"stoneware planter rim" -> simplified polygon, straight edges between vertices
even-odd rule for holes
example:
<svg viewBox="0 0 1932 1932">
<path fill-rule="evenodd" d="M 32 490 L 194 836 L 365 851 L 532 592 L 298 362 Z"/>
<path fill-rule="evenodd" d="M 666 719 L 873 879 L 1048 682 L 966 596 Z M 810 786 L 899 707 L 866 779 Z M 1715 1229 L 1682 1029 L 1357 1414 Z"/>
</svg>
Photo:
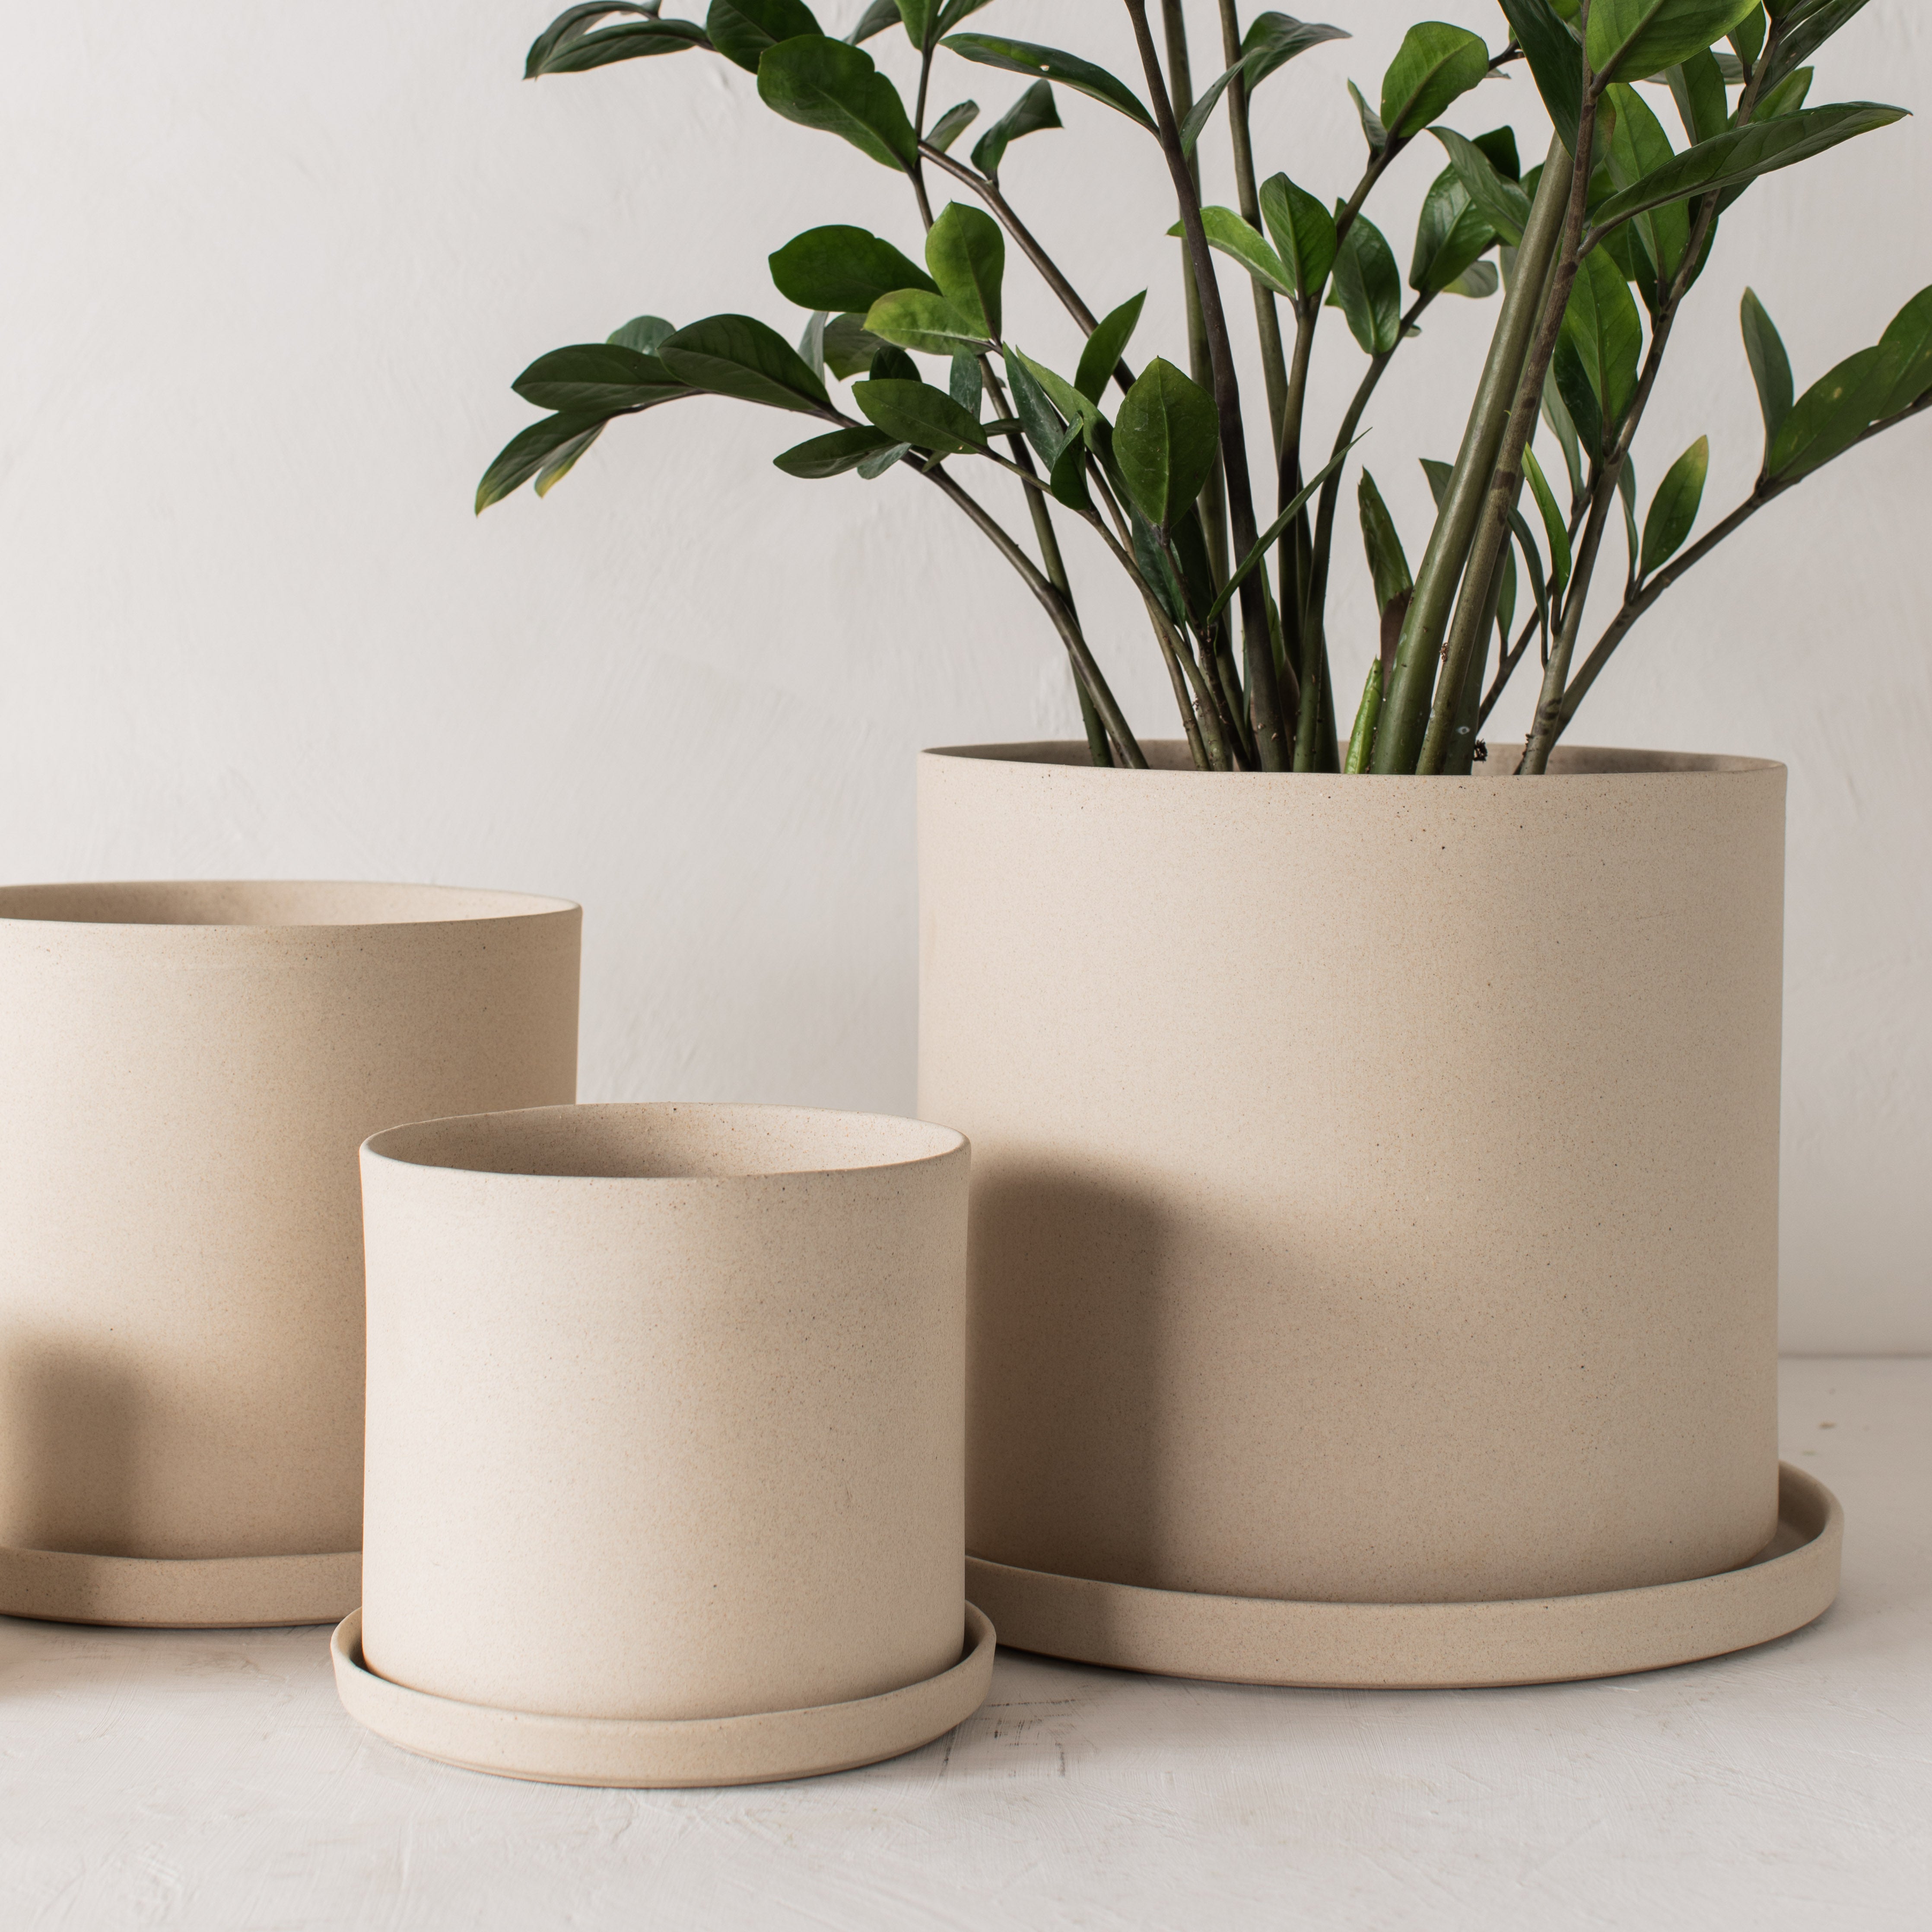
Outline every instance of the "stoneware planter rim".
<svg viewBox="0 0 1932 1932">
<path fill-rule="evenodd" d="M 382 881 L 286 880 L 174 879 L 26 884 L 0 886 L 0 919 L 13 923 L 111 928 L 120 931 L 218 928 L 225 932 L 334 930 L 398 925 L 467 924 L 582 910 L 569 899 L 500 890 Z M 182 916 L 199 896 L 200 910 Z"/>
<path fill-rule="evenodd" d="M 1094 766 L 1085 740 L 1047 740 L 928 747 L 921 756 L 1024 765 L 1046 765 L 1076 772 L 1096 782 L 1192 778 L 1216 784 L 1349 784 L 1354 781 L 1334 772 L 1205 772 L 1196 770 L 1184 740 L 1142 740 L 1149 764 L 1145 770 Z M 1546 777 L 1648 779 L 1685 774 L 1731 775 L 1784 770 L 1781 762 L 1749 755 L 1562 744 L 1553 754 Z M 1512 775 L 1521 744 L 1492 742 L 1483 767 L 1463 776 L 1373 776 L 1377 786 L 1430 788 L 1479 783 Z"/>
<path fill-rule="evenodd" d="M 812 1708 L 715 1718 L 658 1720 L 568 1717 L 500 1708 L 419 1691 L 375 1675 L 362 1660 L 359 1609 L 335 1629 L 330 1645 L 339 1696 L 350 1716 L 389 1742 L 413 1753 L 470 1770 L 532 1781 L 617 1788 L 682 1788 L 772 1783 L 853 1769 L 920 1748 L 960 1724 L 983 1703 L 991 1684 L 997 1636 L 989 1618 L 970 1601 L 964 1604 L 964 1633 L 960 1660 L 932 1678 L 872 1696 Z"/>
</svg>

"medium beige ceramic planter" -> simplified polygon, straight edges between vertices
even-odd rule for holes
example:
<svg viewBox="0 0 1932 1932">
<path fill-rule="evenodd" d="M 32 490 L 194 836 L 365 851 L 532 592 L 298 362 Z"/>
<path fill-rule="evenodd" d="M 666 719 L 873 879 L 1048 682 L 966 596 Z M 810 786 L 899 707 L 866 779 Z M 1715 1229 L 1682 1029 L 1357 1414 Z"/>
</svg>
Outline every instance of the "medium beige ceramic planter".
<svg viewBox="0 0 1932 1932">
<path fill-rule="evenodd" d="M 69 1621 L 178 1625 L 332 1622 L 358 1599 L 362 1438 L 362 1265 L 356 1148 L 377 1127 L 424 1114 L 568 1100 L 574 1094 L 580 910 L 563 901 L 436 887 L 331 884 L 144 883 L 0 889 L 0 1612 Z"/>
<path fill-rule="evenodd" d="M 974 1140 L 968 1538 L 971 1589 L 1012 1643 L 1139 1667 L 1314 1683 L 1502 1682 L 1642 1667 L 1762 1640 L 1818 1615 L 1836 1587 L 1836 1517 L 1816 1498 L 1792 1502 L 1780 1540 L 1774 1372 L 1784 769 L 1753 760 L 1570 750 L 1545 780 L 1280 777 L 1092 770 L 1076 746 L 1029 746 L 928 754 L 921 766 L 921 1112 Z M 1525 1642 L 1537 1606 L 1597 1600 L 1568 1646 Z M 1656 1593 L 1724 1574 L 1696 1599 L 1664 1636 Z M 1290 1616 L 1283 1607 L 1374 1606 L 1372 1616 Z M 1414 1606 L 1393 1637 L 1388 1606 Z"/>
<path fill-rule="evenodd" d="M 338 1636 L 338 1681 L 351 1712 L 397 1744 L 472 1768 L 562 1782 L 644 1785 L 736 1783 L 805 1775 L 896 1754 L 950 1730 L 983 1700 L 992 1666 L 992 1629 L 963 1602 L 965 1142 L 956 1133 L 914 1122 L 775 1107 L 653 1105 L 554 1108 L 408 1126 L 378 1135 L 363 1151 L 369 1294 L 368 1438 L 364 1609 Z"/>
</svg>

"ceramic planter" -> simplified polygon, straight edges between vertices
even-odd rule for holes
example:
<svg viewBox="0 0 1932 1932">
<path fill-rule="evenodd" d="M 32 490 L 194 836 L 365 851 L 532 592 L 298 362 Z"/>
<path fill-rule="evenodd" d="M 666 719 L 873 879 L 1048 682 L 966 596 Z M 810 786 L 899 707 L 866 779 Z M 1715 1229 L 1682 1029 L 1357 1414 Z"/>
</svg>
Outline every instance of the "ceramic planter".
<svg viewBox="0 0 1932 1932">
<path fill-rule="evenodd" d="M 1020 1646 L 1183 1674 L 1318 1683 L 1502 1682 L 1639 1668 L 1759 1641 L 1815 1617 L 1835 1589 L 1837 1532 L 1828 1499 L 1790 1487 L 1781 1531 L 1774 1383 L 1784 768 L 1742 759 L 1571 749 L 1544 781 L 1208 775 L 1091 770 L 1082 747 L 1036 745 L 927 754 L 921 769 L 920 1111 L 973 1138 L 968 1541 L 971 1592 Z"/>
<path fill-rule="evenodd" d="M 143 883 L 0 890 L 0 1612 L 66 1621 L 178 1625 L 333 1622 L 358 1600 L 362 1450 L 362 1276 L 357 1146 L 377 1127 L 426 1114 L 568 1100 L 574 1095 L 580 910 L 565 901 L 434 887 L 329 884 Z"/>
<path fill-rule="evenodd" d="M 396 1743 L 468 1767 L 566 1783 L 664 1785 L 760 1781 L 838 1768 L 904 1751 L 959 1723 L 984 1697 L 992 1666 L 992 1629 L 963 1602 L 965 1144 L 958 1134 L 910 1121 L 774 1107 L 653 1105 L 554 1108 L 408 1126 L 378 1135 L 363 1150 L 370 1306 L 364 1601 L 337 1638 L 338 1682 L 350 1712 Z"/>
</svg>

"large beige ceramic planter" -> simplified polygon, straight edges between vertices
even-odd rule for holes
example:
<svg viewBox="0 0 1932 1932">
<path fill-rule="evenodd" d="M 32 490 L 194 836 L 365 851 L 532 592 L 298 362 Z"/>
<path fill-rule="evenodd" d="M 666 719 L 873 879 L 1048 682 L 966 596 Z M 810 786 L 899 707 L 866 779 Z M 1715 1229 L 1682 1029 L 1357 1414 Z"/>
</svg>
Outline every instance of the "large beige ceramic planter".
<svg viewBox="0 0 1932 1932">
<path fill-rule="evenodd" d="M 965 1144 L 958 1134 L 914 1122 L 774 1107 L 653 1105 L 554 1108 L 408 1126 L 378 1135 L 363 1151 L 370 1306 L 364 1605 L 337 1637 L 338 1682 L 351 1712 L 395 1743 L 472 1768 L 567 1783 L 667 1785 L 757 1781 L 836 1769 L 911 1749 L 956 1724 L 983 1700 L 992 1666 L 992 1630 L 963 1600 Z"/>
<path fill-rule="evenodd" d="M 1780 1533 L 1774 1363 L 1784 769 L 1754 760 L 1571 750 L 1546 779 L 1364 779 L 1093 770 L 1078 747 L 1039 745 L 928 754 L 922 765 L 920 1111 L 973 1138 L 969 1587 L 1011 1643 L 1176 1673 L 1336 1684 L 1507 1682 L 1635 1669 L 1761 1641 L 1818 1615 L 1835 1588 L 1837 1531 L 1828 1498 L 1792 1490 Z"/>
<path fill-rule="evenodd" d="M 143 883 L 0 890 L 0 1612 L 87 1622 L 187 1625 L 334 1621 L 358 1600 L 362 1451 L 362 1268 L 356 1148 L 376 1128 L 424 1114 L 566 1101 L 574 1095 L 580 910 L 565 901 L 434 887 L 329 884 Z"/>
</svg>

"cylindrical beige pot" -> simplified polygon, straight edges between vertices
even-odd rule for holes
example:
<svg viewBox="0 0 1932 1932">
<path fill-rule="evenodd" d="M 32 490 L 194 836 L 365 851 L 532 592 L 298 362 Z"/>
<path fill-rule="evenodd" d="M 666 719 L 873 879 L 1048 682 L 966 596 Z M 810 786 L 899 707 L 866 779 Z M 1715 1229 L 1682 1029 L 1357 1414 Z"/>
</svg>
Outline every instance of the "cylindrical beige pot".
<svg viewBox="0 0 1932 1932">
<path fill-rule="evenodd" d="M 357 1600 L 362 1495 L 363 1298 L 357 1147 L 379 1127 L 428 1114 L 569 1101 L 574 1092 L 580 910 L 565 901 L 437 887 L 352 884 L 154 882 L 0 889 L 0 1612 L 106 1624 L 220 1624 L 334 1620 Z"/>
<path fill-rule="evenodd" d="M 484 1768 L 586 1782 L 686 1783 L 801 1774 L 907 1749 L 958 1722 L 985 1693 L 938 1720 L 920 1688 L 961 1666 L 963 1631 L 964 1236 L 968 1148 L 958 1134 L 915 1122 L 778 1107 L 656 1104 L 546 1109 L 396 1128 L 363 1150 L 370 1306 L 362 1676 L 341 1676 L 350 1707 L 398 1743 Z M 840 1706 L 830 1759 L 773 1732 L 761 1757 L 758 1719 Z M 565 1741 L 561 1760 L 512 1740 L 500 1750 L 481 1712 L 544 1718 Z M 668 1736 L 738 1720 L 738 1753 L 694 1763 Z M 416 1721 L 367 1696 L 380 1679 L 417 1694 Z M 850 1706 L 886 1707 L 854 1745 Z M 609 1756 L 614 1720 L 632 1754 Z"/>
<path fill-rule="evenodd" d="M 1171 1592 L 1374 1605 L 1545 1599 L 1702 1578 L 1751 1558 L 1778 1527 L 1774 1356 L 1784 770 L 1744 758 L 1570 749 L 1545 778 L 1388 778 L 1193 773 L 1091 770 L 1082 747 L 1031 744 L 927 754 L 921 772 L 920 1111 L 973 1138 L 968 1550 L 992 1564 Z"/>
</svg>

